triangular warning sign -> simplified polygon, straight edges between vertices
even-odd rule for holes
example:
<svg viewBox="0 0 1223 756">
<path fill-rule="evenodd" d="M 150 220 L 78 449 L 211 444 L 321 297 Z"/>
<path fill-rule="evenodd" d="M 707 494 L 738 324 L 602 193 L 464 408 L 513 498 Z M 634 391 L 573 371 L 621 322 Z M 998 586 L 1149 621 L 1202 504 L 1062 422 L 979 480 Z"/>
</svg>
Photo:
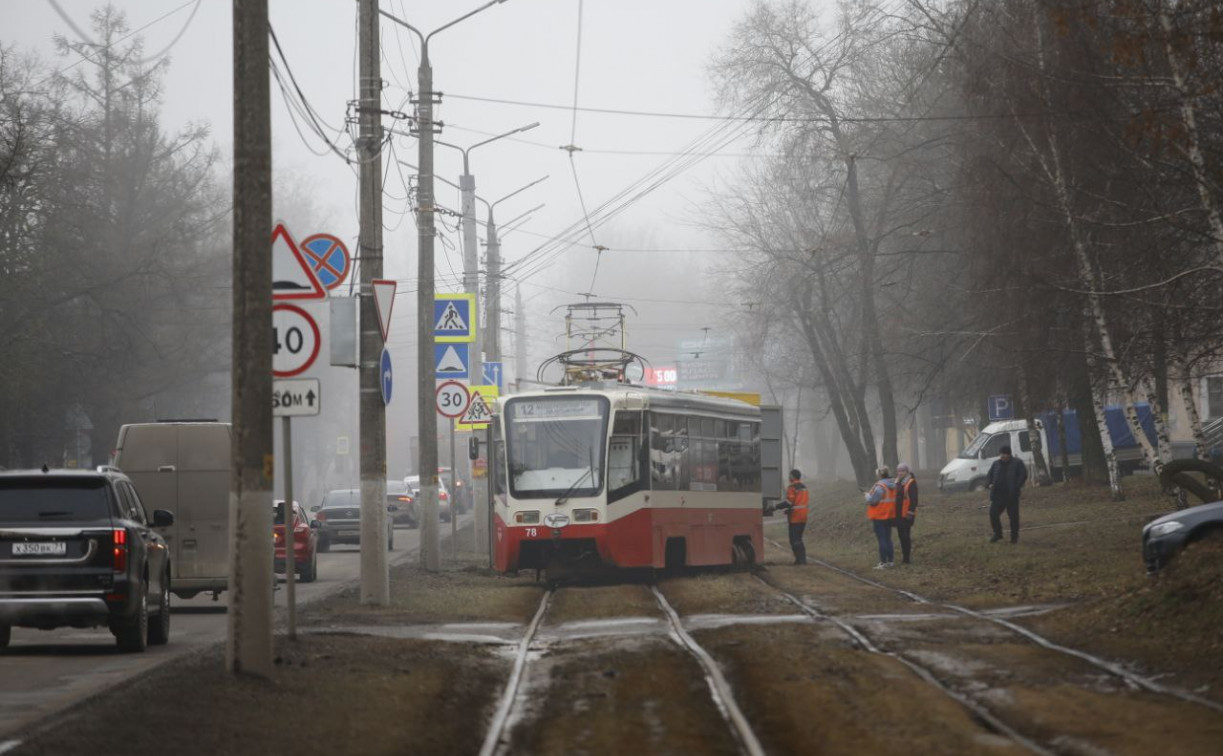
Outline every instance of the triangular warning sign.
<svg viewBox="0 0 1223 756">
<path fill-rule="evenodd" d="M 435 325 L 435 332 L 453 331 L 464 332 L 469 331 L 467 323 L 453 301 L 449 301 Z"/>
<path fill-rule="evenodd" d="M 468 407 L 462 415 L 458 418 L 457 422 L 461 424 L 471 425 L 478 424 L 486 424 L 490 422 L 492 418 L 492 412 L 483 395 L 477 392 L 472 392 L 470 401 Z"/>
<path fill-rule="evenodd" d="M 277 223 L 272 233 L 272 278 L 273 300 L 327 300 L 327 293 L 308 262 L 289 233 L 283 223 Z"/>
<path fill-rule="evenodd" d="M 452 373 L 465 374 L 467 371 L 467 366 L 459 354 L 455 347 L 452 345 L 446 348 L 441 358 L 436 366 L 436 373 Z"/>
<path fill-rule="evenodd" d="M 393 280 L 375 279 L 370 281 L 383 341 L 385 342 L 388 337 L 397 282 Z"/>
</svg>

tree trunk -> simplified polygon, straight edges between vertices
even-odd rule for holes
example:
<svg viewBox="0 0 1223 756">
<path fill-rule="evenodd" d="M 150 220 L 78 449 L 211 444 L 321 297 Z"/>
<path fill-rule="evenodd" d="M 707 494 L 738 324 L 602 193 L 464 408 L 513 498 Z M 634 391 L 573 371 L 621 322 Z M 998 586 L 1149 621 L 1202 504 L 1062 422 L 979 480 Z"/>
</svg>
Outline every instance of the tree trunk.
<svg viewBox="0 0 1223 756">
<path fill-rule="evenodd" d="M 1192 380 L 1184 359 L 1182 355 L 1178 353 L 1173 357 L 1172 372 L 1187 414 L 1190 430 L 1196 445 L 1196 453 L 1199 458 L 1205 460 L 1209 460 L 1209 451 L 1207 447 L 1207 440 L 1205 436 Z"/>
</svg>

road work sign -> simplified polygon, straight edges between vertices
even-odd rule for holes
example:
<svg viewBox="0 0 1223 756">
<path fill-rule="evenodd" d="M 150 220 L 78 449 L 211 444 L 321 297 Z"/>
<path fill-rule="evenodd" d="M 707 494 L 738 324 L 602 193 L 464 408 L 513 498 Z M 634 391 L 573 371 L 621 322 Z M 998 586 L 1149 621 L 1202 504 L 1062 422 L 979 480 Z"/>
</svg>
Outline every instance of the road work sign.
<svg viewBox="0 0 1223 756">
<path fill-rule="evenodd" d="M 272 397 L 273 415 L 278 417 L 316 416 L 320 414 L 321 406 L 321 392 L 319 379 L 289 379 L 285 380 L 274 380 Z"/>
<path fill-rule="evenodd" d="M 476 307 L 474 294 L 435 294 L 433 318 L 434 322 L 434 338 L 436 343 L 470 343 L 476 340 Z"/>
</svg>

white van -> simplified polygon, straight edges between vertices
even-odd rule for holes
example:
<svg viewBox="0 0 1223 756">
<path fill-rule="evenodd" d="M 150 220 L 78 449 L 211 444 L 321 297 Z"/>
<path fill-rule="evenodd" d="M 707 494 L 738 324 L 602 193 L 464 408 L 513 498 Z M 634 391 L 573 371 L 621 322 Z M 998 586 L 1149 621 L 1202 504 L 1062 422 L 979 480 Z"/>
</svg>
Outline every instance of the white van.
<svg viewBox="0 0 1223 756">
<path fill-rule="evenodd" d="M 121 426 L 112 462 L 130 478 L 149 510 L 162 509 L 174 513 L 174 524 L 160 531 L 170 546 L 172 567 L 171 586 L 173 594 L 188 600 L 201 592 L 212 592 L 215 600 L 220 592 L 227 589 L 228 573 L 231 424 L 203 421 L 128 424 Z"/>
<path fill-rule="evenodd" d="M 1031 473 L 1033 459 L 1028 428 L 1025 420 L 1011 420 L 991 423 L 955 458 L 941 469 L 938 481 L 939 489 L 946 492 L 979 490 L 986 486 L 988 472 L 993 462 L 999 458 L 1003 446 L 1011 447 L 1013 456 L 1023 461 Z M 1047 442 L 1044 446 L 1047 455 L 1048 449 Z"/>
</svg>

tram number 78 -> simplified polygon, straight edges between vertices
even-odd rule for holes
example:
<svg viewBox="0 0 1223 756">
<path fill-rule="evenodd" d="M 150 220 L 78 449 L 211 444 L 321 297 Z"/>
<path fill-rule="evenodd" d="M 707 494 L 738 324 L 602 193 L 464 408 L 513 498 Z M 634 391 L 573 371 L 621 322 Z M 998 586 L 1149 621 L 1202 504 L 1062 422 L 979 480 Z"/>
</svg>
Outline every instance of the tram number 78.
<svg viewBox="0 0 1223 756">
<path fill-rule="evenodd" d="M 525 537 L 537 537 L 537 528 L 533 527 L 525 528 Z"/>
</svg>

